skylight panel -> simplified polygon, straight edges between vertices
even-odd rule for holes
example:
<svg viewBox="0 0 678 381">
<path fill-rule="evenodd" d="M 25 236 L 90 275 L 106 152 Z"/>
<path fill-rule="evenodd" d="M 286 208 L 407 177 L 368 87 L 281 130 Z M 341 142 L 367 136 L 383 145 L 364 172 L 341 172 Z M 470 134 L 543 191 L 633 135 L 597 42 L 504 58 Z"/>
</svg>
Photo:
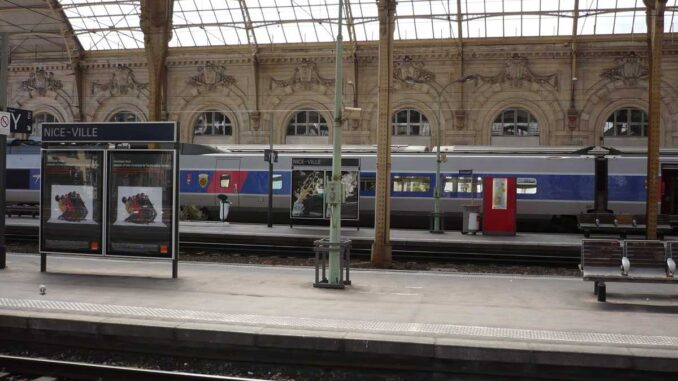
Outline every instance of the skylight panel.
<svg viewBox="0 0 678 381">
<path fill-rule="evenodd" d="M 139 1 L 123 0 L 116 2 L 89 2 L 85 0 L 60 0 L 64 13 L 68 18 L 76 36 L 80 41 L 84 49 L 91 50 L 128 49 L 144 48 L 143 35 L 141 30 L 139 17 L 140 11 Z"/>
</svg>

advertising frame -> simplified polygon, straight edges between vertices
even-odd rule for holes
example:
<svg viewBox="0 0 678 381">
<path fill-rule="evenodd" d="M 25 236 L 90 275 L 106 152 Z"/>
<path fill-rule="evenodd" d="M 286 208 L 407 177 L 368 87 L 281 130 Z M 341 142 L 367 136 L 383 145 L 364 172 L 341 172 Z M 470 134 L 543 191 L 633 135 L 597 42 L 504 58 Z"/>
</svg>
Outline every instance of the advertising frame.
<svg viewBox="0 0 678 381">
<path fill-rule="evenodd" d="M 297 220 L 307 220 L 328 221 L 330 218 L 327 213 L 327 202 L 323 192 L 322 208 L 322 212 L 320 216 L 307 217 L 294 215 L 294 206 L 299 200 L 295 200 L 296 183 L 295 180 L 295 173 L 300 172 L 320 172 L 322 179 L 322 187 L 326 190 L 328 180 L 332 175 L 332 157 L 321 157 L 313 158 L 305 157 L 303 158 L 292 158 L 290 202 L 289 207 L 290 208 L 289 215 L 290 221 Z M 341 172 L 356 172 L 356 209 L 355 218 L 343 218 L 343 209 L 341 221 L 350 221 L 354 222 L 360 220 L 360 190 L 361 162 L 361 158 L 342 158 Z"/>
<path fill-rule="evenodd" d="M 47 193 L 45 177 L 41 178 L 39 218 L 40 224 L 39 234 L 40 272 L 46 272 L 47 254 L 66 256 L 80 256 L 139 261 L 172 261 L 172 278 L 178 278 L 179 240 L 179 171 L 180 160 L 177 122 L 135 122 L 125 123 L 108 122 L 106 123 L 44 123 L 47 128 L 60 132 L 52 133 L 52 137 L 42 141 L 41 158 L 41 173 L 45 174 L 46 153 L 58 151 L 83 152 L 96 152 L 101 156 L 98 183 L 102 188 L 96 194 L 101 196 L 96 202 L 99 207 L 99 215 L 101 222 L 98 227 L 100 252 L 79 252 L 79 248 L 71 250 L 43 250 L 43 202 L 45 197 L 51 197 L 54 189 Z M 110 154 L 123 152 L 138 153 L 144 152 L 169 154 L 171 158 L 171 170 L 164 178 L 164 184 L 154 188 L 160 188 L 161 204 L 166 207 L 166 201 L 171 197 L 171 225 L 169 233 L 171 256 L 162 256 L 163 244 L 159 246 L 159 255 L 151 255 L 136 254 L 128 255 L 114 253 L 108 250 L 109 242 L 109 230 L 108 221 L 111 210 L 109 186 L 111 177 L 110 168 Z M 83 221 L 83 210 L 88 210 L 88 202 L 94 204 L 93 197 L 81 197 L 90 194 L 91 190 L 83 189 L 86 185 L 62 185 L 71 189 L 62 189 L 67 192 L 67 202 L 61 205 L 61 200 L 56 198 L 58 205 L 50 203 L 50 220 L 53 214 L 51 210 L 57 207 L 62 211 L 58 218 L 72 224 Z M 143 192 L 134 196 L 134 203 L 128 206 L 133 210 L 135 219 L 148 213 L 149 202 Z M 112 138 L 133 130 L 133 136 L 140 137 L 128 140 Z M 54 136 L 76 135 L 71 142 Z M 172 143 L 167 147 L 156 149 L 158 143 Z M 130 241 L 130 247 L 137 246 L 140 242 Z M 128 223 L 146 223 L 136 220 Z M 156 209 L 150 204 L 153 212 L 157 213 Z M 161 208 L 161 213 L 165 212 L 167 208 Z M 168 182 L 171 176 L 171 190 Z"/>
<path fill-rule="evenodd" d="M 39 222 L 38 247 L 38 251 L 42 254 L 71 255 L 75 256 L 96 257 L 100 257 L 104 256 L 106 238 L 104 232 L 104 222 L 107 212 L 103 204 L 107 196 L 107 178 L 105 171 L 107 157 L 105 149 L 79 149 L 75 148 L 41 148 L 41 167 L 40 190 L 40 205 L 38 213 Z M 101 253 L 82 253 L 70 251 L 56 251 L 43 249 L 43 210 L 42 203 L 46 185 L 45 176 L 45 154 L 49 152 L 75 152 L 73 151 L 86 152 L 99 152 L 102 156 L 100 174 L 102 178 L 101 182 L 102 186 L 100 203 L 101 219 L 99 230 Z"/>
<path fill-rule="evenodd" d="M 113 254 L 108 252 L 108 246 L 109 242 L 108 238 L 110 229 L 108 222 L 108 216 L 110 212 L 110 198 L 107 191 L 107 196 L 104 201 L 106 204 L 106 223 L 104 227 L 106 235 L 106 245 L 104 248 L 104 256 L 110 258 L 156 260 L 160 261 L 177 260 L 179 247 L 178 242 L 178 212 L 177 208 L 178 204 L 178 177 L 179 173 L 178 169 L 179 161 L 178 155 L 176 150 L 164 149 L 120 149 L 118 150 L 108 150 L 105 154 L 107 158 L 106 176 L 107 184 L 107 188 L 110 181 L 111 174 L 109 170 L 110 162 L 110 156 L 119 153 L 138 153 L 142 152 L 157 153 L 170 153 L 172 156 L 172 210 L 171 243 L 171 248 L 172 256 L 167 258 L 154 256 L 132 255 Z"/>
</svg>

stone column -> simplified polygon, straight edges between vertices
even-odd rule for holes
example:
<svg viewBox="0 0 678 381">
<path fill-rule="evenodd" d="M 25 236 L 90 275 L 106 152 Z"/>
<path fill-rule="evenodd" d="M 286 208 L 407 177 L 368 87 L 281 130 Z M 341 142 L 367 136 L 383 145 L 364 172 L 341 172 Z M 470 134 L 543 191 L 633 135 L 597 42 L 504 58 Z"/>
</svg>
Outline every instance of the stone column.
<svg viewBox="0 0 678 381">
<path fill-rule="evenodd" d="M 395 24 L 395 18 L 396 0 L 378 0 L 379 23 L 378 74 L 378 114 L 377 137 L 377 164 L 375 206 L 375 234 L 371 257 L 373 265 L 383 267 L 390 266 L 392 261 L 392 246 L 390 240 L 390 211 L 391 133 L 391 101 L 390 97 L 393 65 L 393 36 Z"/>
</svg>

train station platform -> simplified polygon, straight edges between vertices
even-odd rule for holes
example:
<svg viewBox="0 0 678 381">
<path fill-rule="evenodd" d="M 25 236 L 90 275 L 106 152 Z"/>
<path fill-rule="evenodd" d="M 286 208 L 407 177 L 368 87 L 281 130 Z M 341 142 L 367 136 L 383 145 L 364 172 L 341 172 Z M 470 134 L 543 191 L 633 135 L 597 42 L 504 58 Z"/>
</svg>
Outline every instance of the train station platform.
<svg viewBox="0 0 678 381">
<path fill-rule="evenodd" d="M 459 373 L 525 377 L 549 376 L 558 379 L 586 379 L 591 377 L 625 379 L 670 379 L 678 370 L 678 288 L 671 285 L 617 284 L 609 286 L 607 303 L 597 303 L 592 285 L 578 278 L 397 271 L 357 270 L 351 273 L 353 285 L 344 290 L 313 289 L 313 268 L 303 267 L 284 267 L 191 263 L 180 263 L 179 279 L 170 279 L 170 263 L 138 261 L 119 261 L 72 257 L 49 257 L 47 274 L 39 272 L 39 256 L 30 254 L 9 254 L 8 268 L 0 271 L 0 340 L 26 340 L 80 343 L 108 348 L 138 346 L 175 353 L 180 347 L 202 353 L 211 349 L 223 356 L 274 359 L 284 362 L 306 361 L 319 366 L 357 366 L 365 369 L 396 368 L 405 371 L 434 371 L 442 375 Z M 39 286 L 46 285 L 46 295 L 40 295 Z"/>
<path fill-rule="evenodd" d="M 526 233 L 521 232 L 514 236 L 463 235 L 458 231 L 448 231 L 443 234 L 432 234 L 425 230 L 391 229 L 391 238 L 394 253 L 412 253 L 446 255 L 462 260 L 472 260 L 481 256 L 485 259 L 536 262 L 541 263 L 573 263 L 579 260 L 582 234 Z M 180 241 L 187 246 L 218 247 L 225 244 L 235 247 L 239 246 L 251 249 L 259 246 L 265 250 L 274 242 L 278 250 L 297 250 L 302 249 L 312 253 L 313 241 L 330 235 L 328 226 L 288 225 L 274 225 L 271 229 L 263 224 L 206 222 L 181 221 L 180 226 Z M 357 228 L 345 227 L 342 231 L 342 236 L 353 241 L 353 254 L 369 254 L 374 236 L 374 230 L 370 228 Z M 8 234 L 34 234 L 37 238 L 38 219 L 24 217 L 7 219 Z"/>
</svg>

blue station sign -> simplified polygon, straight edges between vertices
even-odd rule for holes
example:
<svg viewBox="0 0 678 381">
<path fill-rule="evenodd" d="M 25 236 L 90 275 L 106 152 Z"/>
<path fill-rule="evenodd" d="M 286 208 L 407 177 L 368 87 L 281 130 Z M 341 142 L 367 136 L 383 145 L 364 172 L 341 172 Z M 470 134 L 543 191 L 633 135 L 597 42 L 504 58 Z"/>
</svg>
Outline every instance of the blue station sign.
<svg viewBox="0 0 678 381">
<path fill-rule="evenodd" d="M 66 143 L 70 142 L 79 143 L 140 143 L 145 142 L 150 143 L 177 142 L 177 131 L 175 122 L 111 122 L 109 123 L 42 123 L 42 141 L 48 143 Z"/>
</svg>

